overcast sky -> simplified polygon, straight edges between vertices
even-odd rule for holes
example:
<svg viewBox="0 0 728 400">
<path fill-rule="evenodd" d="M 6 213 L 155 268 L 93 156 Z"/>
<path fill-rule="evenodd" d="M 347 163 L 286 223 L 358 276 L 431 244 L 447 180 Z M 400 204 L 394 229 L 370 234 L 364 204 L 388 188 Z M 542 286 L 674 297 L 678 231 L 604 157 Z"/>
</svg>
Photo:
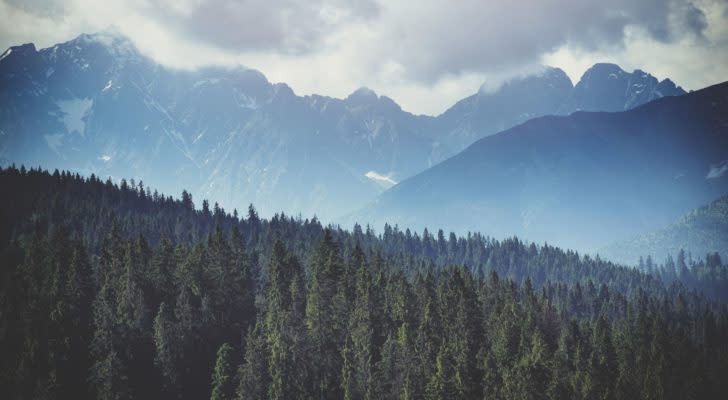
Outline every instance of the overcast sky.
<svg viewBox="0 0 728 400">
<path fill-rule="evenodd" d="M 493 88 L 506 78 L 531 71 L 544 64 L 563 68 L 574 82 L 594 62 L 616 62 L 629 71 L 639 67 L 660 78 L 669 77 L 687 89 L 696 89 L 728 79 L 728 0 L 529 0 L 507 1 L 477 0 L 438 1 L 384 0 L 159 0 L 0 0 L 0 48 L 33 41 L 40 49 L 79 35 L 112 28 L 130 37 L 141 51 L 164 65 L 191 69 L 204 64 L 240 64 L 260 70 L 273 82 L 287 82 L 298 95 L 316 93 L 343 98 L 362 85 L 393 98 L 406 110 L 416 113 L 439 114 L 456 101 L 477 91 L 482 84 Z"/>
</svg>

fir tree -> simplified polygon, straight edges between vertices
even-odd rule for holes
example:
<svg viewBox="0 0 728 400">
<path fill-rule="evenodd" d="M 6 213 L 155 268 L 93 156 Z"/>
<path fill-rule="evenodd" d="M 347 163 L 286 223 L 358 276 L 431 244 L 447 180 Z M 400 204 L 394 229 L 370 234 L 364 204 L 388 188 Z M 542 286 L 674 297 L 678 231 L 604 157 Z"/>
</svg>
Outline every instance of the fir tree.
<svg viewBox="0 0 728 400">
<path fill-rule="evenodd" d="M 232 347 L 225 342 L 217 351 L 217 357 L 212 377 L 212 390 L 210 398 L 212 400 L 228 400 L 233 398 L 234 392 L 233 379 L 234 371 L 231 363 L 232 351 Z"/>
</svg>

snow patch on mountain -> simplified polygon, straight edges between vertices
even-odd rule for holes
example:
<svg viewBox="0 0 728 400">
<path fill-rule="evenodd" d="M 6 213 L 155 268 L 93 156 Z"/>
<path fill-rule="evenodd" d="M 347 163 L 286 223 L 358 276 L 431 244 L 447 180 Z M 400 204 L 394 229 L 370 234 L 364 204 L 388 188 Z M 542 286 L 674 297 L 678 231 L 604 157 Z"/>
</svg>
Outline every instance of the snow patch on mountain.
<svg viewBox="0 0 728 400">
<path fill-rule="evenodd" d="M 4 59 L 5 58 L 12 53 L 12 48 L 8 48 L 1 56 L 0 54 L 0 60 Z"/>
<path fill-rule="evenodd" d="M 383 175 L 376 172 L 372 170 L 373 171 L 369 171 L 364 175 L 368 178 L 388 188 L 397 184 L 397 182 L 393 180 L 390 176 Z"/>
<path fill-rule="evenodd" d="M 62 145 L 62 140 L 64 135 L 61 133 L 57 133 L 59 134 L 45 134 L 44 137 L 49 148 L 55 152 L 58 152 L 59 147 Z"/>
<path fill-rule="evenodd" d="M 716 165 L 711 165 L 708 173 L 705 179 L 714 179 L 719 178 L 725 174 L 728 170 L 728 160 L 725 160 L 720 163 Z"/>
<path fill-rule="evenodd" d="M 259 108 L 257 101 L 253 98 L 243 93 L 236 89 L 234 91 L 236 95 L 236 101 L 238 106 L 246 109 L 255 110 Z"/>
<path fill-rule="evenodd" d="M 199 88 L 199 87 L 207 85 L 215 85 L 219 83 L 221 79 L 217 78 L 208 78 L 197 81 L 192 85 L 193 89 Z"/>
<path fill-rule="evenodd" d="M 61 119 L 68 133 L 76 132 L 83 135 L 85 130 L 85 124 L 84 117 L 93 104 L 93 100 L 89 98 L 75 98 L 77 99 L 61 100 L 57 101 L 56 104 L 60 109 L 62 114 Z"/>
</svg>

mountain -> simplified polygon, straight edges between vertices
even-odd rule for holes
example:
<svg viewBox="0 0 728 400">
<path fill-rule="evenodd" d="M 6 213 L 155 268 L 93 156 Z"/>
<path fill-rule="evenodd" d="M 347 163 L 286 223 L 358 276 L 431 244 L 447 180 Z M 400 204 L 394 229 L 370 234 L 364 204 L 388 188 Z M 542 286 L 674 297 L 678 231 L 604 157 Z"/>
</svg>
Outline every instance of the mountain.
<svg viewBox="0 0 728 400">
<path fill-rule="evenodd" d="M 567 99 L 573 89 L 572 80 L 560 69 L 547 67 L 539 73 L 508 81 L 494 91 L 489 91 L 484 87 L 477 93 L 460 101 L 441 115 L 436 121 L 437 129 L 445 134 L 441 141 L 450 144 L 453 151 L 460 151 L 481 137 L 504 130 L 535 117 L 556 114 L 561 103 Z"/>
<path fill-rule="evenodd" d="M 724 196 L 709 204 L 691 211 L 676 222 L 660 230 L 639 236 L 630 240 L 617 243 L 607 247 L 599 252 L 611 260 L 635 265 L 640 257 L 650 255 L 656 260 L 662 260 L 668 255 L 676 256 L 681 249 L 691 253 L 695 257 L 703 257 L 709 253 L 718 252 L 723 260 L 728 259 L 728 196 Z"/>
<path fill-rule="evenodd" d="M 344 100 L 320 96 L 296 96 L 286 84 L 271 84 L 260 72 L 242 68 L 206 68 L 196 71 L 180 71 L 161 67 L 139 53 L 126 38 L 105 34 L 86 35 L 38 52 L 32 44 L 11 48 L 0 58 L 0 156 L 6 165 L 11 162 L 57 167 L 106 176 L 137 176 L 169 193 L 191 188 L 205 197 L 217 198 L 230 209 L 254 202 L 266 215 L 279 210 L 331 217 L 391 186 L 386 180 L 367 177 L 406 177 L 427 167 L 431 140 L 422 126 L 430 119 L 405 112 L 391 99 L 362 88 Z"/>
<path fill-rule="evenodd" d="M 521 125 L 480 140 L 461 153 L 393 187 L 353 218 L 360 221 L 397 223 L 407 227 L 439 226 L 461 232 L 478 231 L 498 237 L 515 235 L 539 242 L 546 241 L 571 248 L 593 251 L 614 242 L 667 225 L 688 211 L 728 193 L 728 82 L 678 97 L 665 97 L 629 111 L 613 113 L 601 112 L 577 112 L 568 116 L 550 116 L 533 119 Z"/>
<path fill-rule="evenodd" d="M 286 84 L 269 82 L 261 72 L 244 68 L 204 68 L 190 72 L 162 67 L 140 53 L 128 39 L 113 33 L 97 33 L 39 50 L 32 44 L 12 47 L 0 56 L 0 165 L 15 163 L 65 169 L 107 177 L 136 176 L 166 192 L 177 193 L 186 188 L 206 198 L 215 198 L 227 209 L 246 207 L 252 201 L 265 216 L 280 211 L 332 219 L 362 207 L 391 186 L 457 153 L 477 139 L 543 115 L 564 113 L 580 108 L 570 80 L 560 69 L 546 68 L 540 73 L 510 80 L 494 91 L 482 91 L 461 101 L 440 116 L 416 116 L 401 109 L 393 100 L 363 87 L 344 99 L 316 95 L 298 96 Z M 647 101 L 660 96 L 682 94 L 681 88 L 651 92 L 638 100 Z M 620 101 L 628 108 L 635 104 L 625 92 Z M 571 98 L 577 106 L 561 107 Z M 580 91 L 589 93 L 589 85 Z"/>
<path fill-rule="evenodd" d="M 684 90 L 676 85 L 669 79 L 659 81 L 651 75 L 641 70 L 636 70 L 632 73 L 628 73 L 615 64 L 599 63 L 587 70 L 573 89 L 567 99 L 559 108 L 560 113 L 567 114 L 576 111 L 625 111 L 664 96 L 673 96 L 685 94 Z"/>
<path fill-rule="evenodd" d="M 559 68 L 545 67 L 539 72 L 507 81 L 495 91 L 490 91 L 483 88 L 477 93 L 460 101 L 435 120 L 436 130 L 446 133 L 441 141 L 450 146 L 451 154 L 455 154 L 482 137 L 502 131 L 536 117 L 548 115 L 567 115 L 577 111 L 624 111 L 665 96 L 677 96 L 685 94 L 684 90 L 668 79 L 661 81 L 651 75 L 639 70 L 629 73 L 614 64 L 599 63 L 587 70 L 574 87 L 568 76 Z"/>
</svg>

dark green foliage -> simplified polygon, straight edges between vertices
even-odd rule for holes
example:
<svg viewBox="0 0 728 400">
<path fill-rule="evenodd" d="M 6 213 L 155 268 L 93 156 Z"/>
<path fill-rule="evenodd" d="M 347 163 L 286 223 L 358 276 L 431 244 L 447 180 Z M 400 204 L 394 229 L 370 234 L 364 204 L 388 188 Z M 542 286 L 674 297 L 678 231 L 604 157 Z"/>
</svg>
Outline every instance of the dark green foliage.
<svg viewBox="0 0 728 400">
<path fill-rule="evenodd" d="M 217 357 L 212 377 L 212 392 L 210 398 L 212 400 L 232 400 L 234 396 L 234 369 L 232 363 L 232 348 L 229 344 L 225 343 L 217 350 Z"/>
<path fill-rule="evenodd" d="M 343 280 L 343 266 L 339 255 L 339 251 L 330 231 L 326 229 L 324 236 L 314 256 L 312 264 L 311 278 L 306 305 L 306 324 L 311 355 L 315 355 L 318 362 L 308 364 L 311 370 L 313 389 L 313 395 L 317 398 L 326 398 L 337 399 L 342 397 L 341 386 L 338 382 L 338 377 L 342 370 L 341 350 L 345 341 L 344 336 L 347 311 Z"/>
<path fill-rule="evenodd" d="M 0 201 L 3 216 L 0 278 L 0 392 L 8 399 L 42 398 L 289 399 L 448 399 L 452 398 L 523 399 L 719 399 L 728 391 L 728 311 L 719 292 L 727 268 L 716 254 L 697 261 L 682 253 L 660 266 L 649 260 L 654 275 L 545 245 L 526 244 L 515 238 L 499 241 L 476 235 L 414 234 L 387 226 L 382 236 L 356 225 L 351 232 L 281 215 L 262 220 L 251 206 L 245 220 L 227 214 L 218 206 L 197 211 L 187 191 L 181 200 L 148 195 L 133 185 L 117 185 L 71 175 L 9 169 L 0 171 L 0 186 L 11 189 Z"/>
<path fill-rule="evenodd" d="M 237 399 L 242 400 L 259 400 L 266 399 L 270 380 L 267 367 L 268 363 L 267 357 L 268 351 L 265 342 L 264 332 L 262 323 L 258 322 L 255 327 L 250 329 L 245 340 L 245 354 L 238 372 L 239 380 L 237 391 Z"/>
<path fill-rule="evenodd" d="M 177 387 L 179 376 L 178 365 L 181 364 L 180 356 L 181 350 L 179 346 L 179 338 L 175 324 L 165 303 L 162 303 L 154 320 L 153 330 L 155 349 L 155 364 L 162 376 L 163 385 L 166 391 L 174 391 Z"/>
</svg>

